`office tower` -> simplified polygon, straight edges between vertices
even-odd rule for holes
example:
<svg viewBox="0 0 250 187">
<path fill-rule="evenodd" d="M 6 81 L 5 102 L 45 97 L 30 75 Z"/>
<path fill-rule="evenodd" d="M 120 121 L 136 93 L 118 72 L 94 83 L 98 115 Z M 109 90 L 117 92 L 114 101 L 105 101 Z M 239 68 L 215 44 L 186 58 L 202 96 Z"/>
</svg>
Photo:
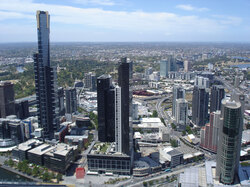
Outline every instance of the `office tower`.
<svg viewBox="0 0 250 187">
<path fill-rule="evenodd" d="M 98 114 L 98 135 L 99 141 L 104 142 L 114 142 L 115 140 L 115 92 L 114 88 L 112 84 L 112 80 L 110 75 L 103 75 L 97 78 L 97 94 Z"/>
<path fill-rule="evenodd" d="M 24 141 L 24 137 L 23 128 L 21 125 L 21 121 L 18 119 L 0 118 L 0 147 L 10 147 L 20 143 Z"/>
<path fill-rule="evenodd" d="M 64 90 L 61 86 L 59 89 L 58 87 L 58 95 L 57 93 L 58 97 L 58 102 L 59 112 L 59 116 L 64 116 L 65 115 L 65 111 L 64 98 Z"/>
<path fill-rule="evenodd" d="M 176 105 L 175 120 L 176 118 L 177 129 L 181 131 L 181 130 L 185 130 L 186 126 L 188 122 L 188 104 L 187 100 L 183 99 L 185 98 L 179 98 L 181 99 L 176 99 Z"/>
<path fill-rule="evenodd" d="M 153 68 L 151 67 L 147 67 L 145 70 L 145 78 L 148 79 L 149 79 L 149 74 L 150 76 L 153 72 Z"/>
<path fill-rule="evenodd" d="M 130 61 L 129 64 L 129 79 L 132 79 L 133 77 L 133 61 Z"/>
<path fill-rule="evenodd" d="M 220 85 L 213 85 L 211 91 L 210 109 L 210 113 L 215 111 L 217 110 L 221 110 L 221 102 L 225 95 L 224 87 Z"/>
<path fill-rule="evenodd" d="M 209 88 L 209 79 L 201 76 L 196 76 L 195 79 L 195 84 L 193 85 L 198 86 L 202 86 L 206 88 Z"/>
<path fill-rule="evenodd" d="M 219 111 L 218 109 L 217 111 L 210 113 L 210 123 L 206 124 L 204 128 L 200 131 L 204 131 L 204 133 L 201 133 L 201 141 L 200 146 L 204 148 L 214 152 L 216 153 L 217 151 L 218 142 L 219 130 L 221 123 L 220 119 L 221 113 L 220 109 Z"/>
<path fill-rule="evenodd" d="M 163 60 L 161 61 L 160 62 L 160 76 L 163 77 L 168 77 L 168 72 L 170 71 L 169 62 L 167 60 Z"/>
<path fill-rule="evenodd" d="M 14 115 L 15 113 L 15 104 L 13 84 L 11 82 L 1 81 L 0 82 L 0 118 L 4 118 L 9 115 Z"/>
<path fill-rule="evenodd" d="M 190 67 L 189 63 L 190 65 L 189 61 L 185 60 L 184 63 L 184 71 L 187 72 L 189 71 Z"/>
<path fill-rule="evenodd" d="M 240 82 L 240 77 L 239 76 L 235 76 L 234 81 L 234 86 L 237 87 L 239 86 Z"/>
<path fill-rule="evenodd" d="M 77 110 L 77 96 L 76 89 L 71 87 L 70 87 L 65 90 L 66 106 L 66 113 L 69 114 L 75 113 Z"/>
<path fill-rule="evenodd" d="M 116 86 L 115 89 L 115 134 L 116 150 L 118 152 L 122 152 L 123 148 L 122 150 L 122 127 L 121 110 L 121 88 L 118 86 Z"/>
<path fill-rule="evenodd" d="M 241 148 L 241 141 L 243 121 L 243 117 L 241 109 L 241 103 L 230 99 L 223 99 L 222 102 L 222 126 L 219 133 L 219 143 L 217 152 L 217 156 L 216 175 L 222 183 L 226 184 L 230 184 L 234 183 L 234 181 L 238 172 L 240 152 Z"/>
<path fill-rule="evenodd" d="M 203 126 L 206 124 L 208 117 L 208 105 L 209 95 L 208 91 L 204 87 L 194 86 L 193 92 L 192 105 L 192 122 L 198 126 Z"/>
<path fill-rule="evenodd" d="M 58 114 L 57 81 L 56 68 L 51 67 L 50 60 L 50 43 L 49 39 L 50 27 L 50 17 L 48 12 L 41 11 L 37 11 L 37 23 L 38 45 L 38 53 L 34 54 L 34 65 L 35 79 L 36 93 L 38 113 L 38 121 L 39 127 L 43 129 L 43 139 L 53 139 L 54 135 L 54 132 L 58 130 L 59 126 Z"/>
<path fill-rule="evenodd" d="M 182 86 L 174 85 L 172 90 L 173 94 L 172 103 L 172 116 L 175 117 L 177 116 L 175 116 L 176 104 L 176 99 L 182 98 L 185 99 L 185 92 L 184 88 L 180 87 Z"/>
<path fill-rule="evenodd" d="M 15 102 L 15 113 L 18 119 L 25 119 L 29 117 L 29 105 L 28 100 L 19 100 Z"/>
<path fill-rule="evenodd" d="M 85 74 L 85 79 L 84 84 L 85 82 L 85 88 L 88 88 L 92 91 L 96 91 L 96 75 L 94 73 L 90 72 Z"/>
<path fill-rule="evenodd" d="M 130 112 L 129 111 L 130 107 L 130 103 L 129 84 L 129 63 L 127 63 L 127 59 L 126 58 L 122 58 L 118 68 L 118 86 L 121 87 L 121 114 L 122 134 L 122 152 L 126 154 L 129 154 L 130 149 L 129 140 L 130 127 L 129 124 L 129 116 Z"/>
</svg>

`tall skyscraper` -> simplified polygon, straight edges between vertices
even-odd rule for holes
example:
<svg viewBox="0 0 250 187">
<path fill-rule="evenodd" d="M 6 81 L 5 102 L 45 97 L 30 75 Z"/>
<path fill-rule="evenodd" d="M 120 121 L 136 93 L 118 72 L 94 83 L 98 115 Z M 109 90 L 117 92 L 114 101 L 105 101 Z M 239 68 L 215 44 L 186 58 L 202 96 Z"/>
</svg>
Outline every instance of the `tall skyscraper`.
<svg viewBox="0 0 250 187">
<path fill-rule="evenodd" d="M 200 131 L 204 131 L 204 133 L 201 133 L 201 141 L 200 146 L 207 149 L 212 151 L 216 153 L 217 151 L 218 144 L 219 130 L 221 123 L 220 119 L 221 113 L 221 112 L 222 111 L 218 110 L 215 112 L 210 113 L 210 123 L 206 124 L 204 128 Z"/>
<path fill-rule="evenodd" d="M 204 87 L 194 86 L 193 92 L 192 105 L 192 119 L 193 123 L 199 126 L 204 126 L 206 123 L 208 119 L 208 107 L 209 95 L 208 91 Z"/>
<path fill-rule="evenodd" d="M 22 119 L 22 120 L 29 117 L 29 105 L 28 100 L 19 100 L 15 102 L 15 113 L 18 119 Z"/>
<path fill-rule="evenodd" d="M 173 91 L 172 106 L 172 116 L 175 117 L 177 116 L 175 116 L 176 108 L 176 99 L 183 98 L 181 99 L 185 99 L 185 91 L 183 87 L 176 85 L 174 85 L 172 91 L 173 89 L 172 93 Z"/>
<path fill-rule="evenodd" d="M 40 128 L 43 128 L 43 138 L 50 139 L 54 138 L 54 132 L 58 130 L 59 125 L 58 114 L 58 110 L 57 87 L 57 77 L 55 68 L 51 67 L 50 60 L 50 43 L 49 39 L 50 27 L 50 17 L 48 12 L 42 11 L 37 11 L 37 22 L 38 44 L 38 53 L 34 54 L 34 63 L 35 81 L 37 102 L 38 114 L 38 123 Z"/>
<path fill-rule="evenodd" d="M 112 80 L 110 75 L 103 75 L 97 78 L 97 94 L 98 114 L 98 135 L 99 141 L 104 142 L 114 142 L 115 140 L 115 92 L 114 88 L 112 84 Z"/>
<path fill-rule="evenodd" d="M 210 113 L 215 111 L 217 110 L 221 110 L 221 102 L 225 95 L 224 87 L 220 85 L 213 85 L 212 88 L 211 93 L 210 108 Z"/>
<path fill-rule="evenodd" d="M 0 118 L 5 118 L 6 116 L 15 114 L 15 104 L 14 93 L 13 84 L 11 82 L 1 81 L 0 82 Z"/>
<path fill-rule="evenodd" d="M 182 98 L 178 99 L 176 99 L 176 109 L 175 116 L 177 127 L 178 130 L 180 131 L 185 130 L 186 126 L 188 122 L 188 104 L 187 100 L 186 100 Z"/>
<path fill-rule="evenodd" d="M 122 127 L 121 110 L 121 88 L 118 86 L 116 86 L 115 89 L 115 134 L 116 150 L 118 152 L 122 152 L 123 148 L 122 150 Z"/>
<path fill-rule="evenodd" d="M 190 67 L 190 62 L 187 60 L 185 60 L 184 63 L 184 71 L 187 72 L 189 71 Z"/>
<path fill-rule="evenodd" d="M 90 72 L 86 74 L 85 75 L 85 83 L 84 81 L 85 85 L 85 88 L 88 88 L 92 91 L 96 91 L 96 77 L 95 73 Z"/>
<path fill-rule="evenodd" d="M 217 156 L 216 175 L 222 183 L 227 184 L 232 184 L 234 181 L 238 172 L 239 163 L 241 146 L 241 141 L 243 121 L 243 117 L 241 109 L 241 103 L 230 99 L 222 99 L 222 125 L 220 129 L 219 136 L 219 143 L 217 152 Z"/>
<path fill-rule="evenodd" d="M 169 61 L 167 60 L 163 60 L 161 61 L 160 62 L 160 76 L 163 77 L 168 77 L 168 73 L 170 70 Z"/>
<path fill-rule="evenodd" d="M 77 96 L 76 89 L 74 88 L 70 88 L 72 87 L 68 88 L 65 90 L 66 106 L 66 113 L 69 114 L 75 113 L 77 110 Z"/>
<path fill-rule="evenodd" d="M 58 95 L 57 93 L 58 97 L 58 102 L 59 112 L 59 116 L 64 116 L 65 115 L 65 111 L 64 98 L 64 88 L 60 87 L 59 89 L 58 87 Z"/>
<path fill-rule="evenodd" d="M 118 86 L 121 87 L 121 112 L 122 140 L 122 152 L 128 154 L 129 154 L 130 145 L 129 144 L 130 140 L 129 135 L 130 131 L 129 120 L 129 116 L 130 112 L 129 111 L 130 107 L 129 86 L 129 63 L 127 63 L 127 59 L 126 58 L 122 58 L 118 68 Z"/>
</svg>

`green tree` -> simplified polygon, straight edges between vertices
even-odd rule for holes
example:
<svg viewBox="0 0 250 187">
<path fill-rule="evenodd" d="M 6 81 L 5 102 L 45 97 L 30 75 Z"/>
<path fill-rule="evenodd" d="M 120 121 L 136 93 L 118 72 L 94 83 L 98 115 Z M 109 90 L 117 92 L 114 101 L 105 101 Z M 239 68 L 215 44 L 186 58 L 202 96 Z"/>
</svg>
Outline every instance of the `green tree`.
<svg viewBox="0 0 250 187">
<path fill-rule="evenodd" d="M 173 123 L 171 123 L 171 125 L 172 129 L 176 130 L 177 128 L 175 124 Z"/>
<path fill-rule="evenodd" d="M 182 136 L 185 136 L 186 135 L 186 131 L 184 129 L 182 132 Z"/>
<path fill-rule="evenodd" d="M 170 142 L 172 147 L 178 147 L 178 144 L 176 140 L 175 139 L 171 139 Z"/>
<path fill-rule="evenodd" d="M 149 184 L 145 181 L 144 180 L 143 185 L 145 187 L 149 186 L 147 185 Z"/>
<path fill-rule="evenodd" d="M 51 178 L 48 172 L 46 170 L 42 176 L 42 180 L 46 182 L 48 182 L 52 179 Z"/>
<path fill-rule="evenodd" d="M 11 159 L 8 160 L 8 165 L 11 167 L 15 166 L 14 165 L 14 161 Z"/>
<path fill-rule="evenodd" d="M 60 173 L 59 172 L 56 176 L 57 182 L 60 182 L 62 179 L 62 174 Z"/>
<path fill-rule="evenodd" d="M 158 117 L 158 114 L 156 110 L 154 110 L 152 116 L 153 117 Z"/>
<path fill-rule="evenodd" d="M 32 171 L 32 175 L 34 176 L 38 176 L 39 174 L 39 168 L 36 166 L 35 166 Z"/>
</svg>

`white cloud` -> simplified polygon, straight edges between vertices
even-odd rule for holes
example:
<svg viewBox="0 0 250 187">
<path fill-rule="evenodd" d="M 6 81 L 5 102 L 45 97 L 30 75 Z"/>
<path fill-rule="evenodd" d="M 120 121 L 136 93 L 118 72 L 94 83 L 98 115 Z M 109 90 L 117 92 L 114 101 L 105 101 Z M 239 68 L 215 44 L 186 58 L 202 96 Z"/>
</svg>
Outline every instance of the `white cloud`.
<svg viewBox="0 0 250 187">
<path fill-rule="evenodd" d="M 73 3 L 87 5 L 85 4 L 98 5 L 111 6 L 115 5 L 115 2 L 111 0 L 73 0 Z"/>
<path fill-rule="evenodd" d="M 94 32 L 101 31 L 110 37 L 114 36 L 117 38 L 125 39 L 126 34 L 136 37 L 136 33 L 145 33 L 145 39 L 148 36 L 158 38 L 161 36 L 165 39 L 171 39 L 176 38 L 179 40 L 183 38 L 186 40 L 190 39 L 186 36 L 194 37 L 198 35 L 206 37 L 212 35 L 217 35 L 226 32 L 228 27 L 233 26 L 240 23 L 240 18 L 234 17 L 229 18 L 212 16 L 208 18 L 202 18 L 198 16 L 183 16 L 168 12 L 122 11 L 118 11 L 104 10 L 100 8 L 79 8 L 71 6 L 37 3 L 31 0 L 0 0 L 0 20 L 12 20 L 14 19 L 19 20 L 21 19 L 30 21 L 26 22 L 33 26 L 36 21 L 36 10 L 47 10 L 51 15 L 51 37 L 53 36 L 57 37 L 57 40 L 64 40 L 66 37 L 58 38 L 59 35 L 63 37 L 63 30 L 67 35 L 68 39 L 79 37 L 79 41 L 84 40 L 85 36 L 89 38 L 94 38 Z M 19 31 L 18 27 L 22 27 L 22 25 L 17 26 L 19 22 L 15 20 L 15 25 L 11 25 L 7 28 L 17 32 L 21 35 L 22 30 Z M 96 34 L 95 36 L 101 36 L 108 40 L 110 39 L 104 35 Z M 3 31 L 0 25 L 0 36 Z M 35 28 L 31 31 L 35 34 Z M 28 36 L 25 31 L 22 34 Z M 5 24 L 9 24 L 7 21 Z"/>
<path fill-rule="evenodd" d="M 205 7 L 201 8 L 195 7 L 191 5 L 187 4 L 179 4 L 181 5 L 177 5 L 176 8 L 188 11 L 197 11 L 201 12 L 203 11 L 207 11 L 210 9 L 206 8 L 203 8 Z"/>
</svg>

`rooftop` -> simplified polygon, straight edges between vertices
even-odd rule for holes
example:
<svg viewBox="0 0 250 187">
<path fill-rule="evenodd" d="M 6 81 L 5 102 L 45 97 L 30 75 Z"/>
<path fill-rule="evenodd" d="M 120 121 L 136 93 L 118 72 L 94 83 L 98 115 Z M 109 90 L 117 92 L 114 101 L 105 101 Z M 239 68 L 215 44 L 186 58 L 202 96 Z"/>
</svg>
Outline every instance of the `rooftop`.
<svg viewBox="0 0 250 187">
<path fill-rule="evenodd" d="M 28 150 L 28 153 L 32 153 L 38 155 L 42 155 L 49 151 L 51 151 L 54 147 L 48 144 L 43 144 L 35 148 L 30 150 L 29 152 Z"/>
</svg>

